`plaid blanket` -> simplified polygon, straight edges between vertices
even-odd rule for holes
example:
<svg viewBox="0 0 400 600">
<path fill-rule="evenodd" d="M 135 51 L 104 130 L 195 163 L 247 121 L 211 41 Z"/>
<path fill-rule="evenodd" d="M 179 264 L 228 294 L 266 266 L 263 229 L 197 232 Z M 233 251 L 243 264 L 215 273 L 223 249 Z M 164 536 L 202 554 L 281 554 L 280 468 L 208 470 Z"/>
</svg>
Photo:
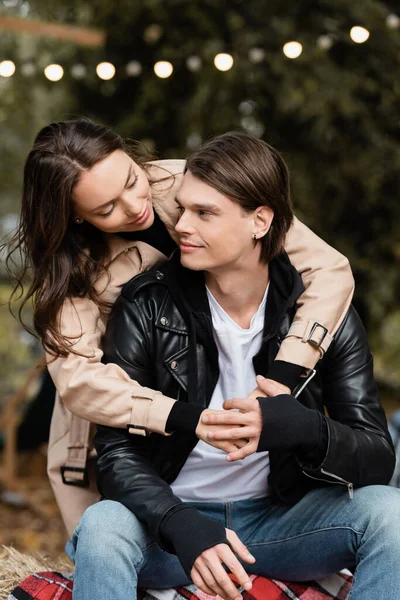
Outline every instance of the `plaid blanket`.
<svg viewBox="0 0 400 600">
<path fill-rule="evenodd" d="M 344 600 L 348 598 L 352 580 L 351 575 L 340 573 L 326 578 L 318 582 L 294 583 L 276 581 L 257 576 L 252 576 L 253 587 L 250 592 L 242 592 L 244 600 L 325 600 L 329 599 Z M 50 572 L 42 572 L 30 576 L 16 587 L 9 596 L 7 600 L 72 600 L 73 576 L 69 574 Z M 138 600 L 211 600 L 212 597 L 200 592 L 194 585 L 183 588 L 160 590 L 153 590 L 139 591 Z"/>
</svg>

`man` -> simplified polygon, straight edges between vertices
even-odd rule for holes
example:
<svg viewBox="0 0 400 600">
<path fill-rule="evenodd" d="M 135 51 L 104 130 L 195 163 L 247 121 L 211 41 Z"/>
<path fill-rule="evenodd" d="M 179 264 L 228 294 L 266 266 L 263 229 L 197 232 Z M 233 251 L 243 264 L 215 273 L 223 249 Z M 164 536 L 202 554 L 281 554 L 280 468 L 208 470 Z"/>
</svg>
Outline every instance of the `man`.
<svg viewBox="0 0 400 600">
<path fill-rule="evenodd" d="M 376 600 L 384 588 L 386 600 L 397 599 L 400 586 L 400 491 L 385 486 L 393 471 L 394 453 L 372 374 L 372 360 L 363 327 L 352 307 L 327 354 L 319 363 L 316 375 L 296 400 L 292 395 L 253 398 L 256 374 L 260 385 L 291 323 L 296 300 L 302 292 L 301 279 L 280 249 L 292 219 L 287 168 L 279 154 L 265 143 L 245 134 L 229 133 L 210 141 L 191 157 L 176 203 L 181 216 L 176 228 L 180 236 L 180 252 L 160 268 L 134 278 L 126 286 L 110 317 L 104 343 L 105 361 L 119 363 L 133 379 L 178 399 L 166 423 L 171 435 L 130 436 L 129 432 L 100 426 L 95 439 L 98 456 L 98 487 L 107 500 L 87 510 L 74 535 L 76 569 L 74 598 L 136 598 L 136 586 L 163 588 L 193 582 L 206 593 L 236 600 L 241 596 L 225 571 L 229 570 L 245 589 L 251 587 L 248 572 L 281 579 L 304 580 L 318 578 L 346 567 L 357 567 L 351 600 Z M 198 441 L 195 431 L 208 426 L 208 439 L 217 449 Z M 228 454 L 217 448 L 224 441 Z"/>
</svg>

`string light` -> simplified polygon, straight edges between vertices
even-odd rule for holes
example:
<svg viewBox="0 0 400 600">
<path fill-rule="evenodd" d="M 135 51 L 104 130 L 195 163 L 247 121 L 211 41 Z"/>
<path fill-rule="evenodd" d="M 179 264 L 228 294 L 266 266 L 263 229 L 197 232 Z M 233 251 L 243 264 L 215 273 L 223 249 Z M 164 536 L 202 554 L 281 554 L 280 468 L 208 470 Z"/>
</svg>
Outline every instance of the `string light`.
<svg viewBox="0 0 400 600">
<path fill-rule="evenodd" d="M 192 72 L 194 72 L 199 71 L 202 65 L 202 61 L 201 58 L 195 55 L 191 55 L 193 56 L 189 56 L 186 60 L 186 65 L 188 69 Z"/>
<path fill-rule="evenodd" d="M 331 36 L 327 35 L 322 35 L 317 38 L 317 44 L 321 49 L 325 50 L 329 50 L 332 46 L 333 44 L 333 40 Z"/>
<path fill-rule="evenodd" d="M 297 58 L 301 55 L 302 51 L 302 46 L 299 42 L 295 41 L 290 41 L 292 42 L 287 42 L 283 47 L 283 52 L 287 58 L 293 59 Z"/>
<path fill-rule="evenodd" d="M 400 26 L 400 17 L 396 14 L 389 14 L 386 19 L 386 24 L 389 28 L 394 29 L 398 29 Z"/>
<path fill-rule="evenodd" d="M 155 63 L 154 67 L 154 71 L 156 75 L 160 78 L 166 78 L 170 77 L 173 71 L 173 65 L 168 61 L 159 61 Z"/>
<path fill-rule="evenodd" d="M 127 64 L 125 68 L 127 75 L 131 77 L 135 77 L 140 75 L 142 71 L 142 67 L 140 63 L 140 62 L 133 60 L 128 63 Z"/>
<path fill-rule="evenodd" d="M 96 67 L 96 72 L 99 78 L 103 80 L 109 80 L 113 78 L 115 74 L 116 70 L 113 64 L 109 62 L 101 62 L 103 63 L 99 63 Z"/>
<path fill-rule="evenodd" d="M 232 56 L 230 54 L 224 53 L 220 53 L 215 56 L 214 60 L 214 64 L 217 69 L 221 71 L 227 71 L 231 69 L 233 65 L 234 61 Z"/>
<path fill-rule="evenodd" d="M 54 82 L 61 80 L 64 74 L 64 71 L 62 67 L 58 64 L 50 64 L 44 69 L 44 73 L 47 79 Z"/>
<path fill-rule="evenodd" d="M 14 62 L 10 60 L 3 60 L 0 64 L 0 76 L 7 78 L 12 76 L 15 72 L 16 68 Z"/>
<path fill-rule="evenodd" d="M 249 50 L 248 57 L 251 63 L 257 64 L 263 61 L 265 57 L 265 53 L 264 49 L 256 47 Z"/>
<path fill-rule="evenodd" d="M 80 63 L 77 63 L 71 67 L 71 75 L 74 79 L 79 80 L 80 80 L 84 79 L 87 73 L 87 69 L 85 65 Z"/>
<path fill-rule="evenodd" d="M 362 43 L 363 43 L 368 40 L 368 39 L 370 35 L 369 31 L 363 27 L 359 26 L 355 26 L 351 28 L 350 32 L 350 36 L 353 42 L 361 44 Z"/>
<path fill-rule="evenodd" d="M 227 71 L 231 69 L 234 63 L 233 55 L 226 53 L 218 53 L 214 58 L 214 66 L 221 71 Z M 116 75 L 116 67 L 111 62 L 102 62 L 97 65 L 96 72 L 100 79 L 109 80 Z M 282 49 L 285 56 L 291 59 L 299 58 L 303 50 L 302 44 L 296 41 L 291 41 L 284 44 Z M 154 64 L 154 71 L 158 78 L 167 78 L 172 75 L 174 68 L 170 61 L 159 61 Z M 370 32 L 362 26 L 353 26 L 350 31 L 350 36 L 353 42 L 360 44 L 366 42 L 370 36 Z M 59 81 L 64 76 L 64 68 L 58 64 L 50 64 L 44 70 L 45 76 L 51 81 Z M 262 63 L 266 57 L 265 49 L 259 47 L 253 47 L 248 50 L 248 61 L 254 64 Z M 199 55 L 189 55 L 185 61 L 186 67 L 189 71 L 196 72 L 202 68 L 203 60 Z M 143 72 L 142 64 L 136 60 L 131 60 L 125 66 L 125 72 L 130 77 L 137 77 Z M 316 40 L 317 46 L 324 50 L 329 50 L 335 42 L 335 35 L 322 34 Z M 15 73 L 16 69 L 14 62 L 4 59 L 0 64 L 0 77 L 10 77 Z M 70 67 L 71 76 L 78 80 L 86 78 L 88 67 L 84 64 L 76 64 Z M 21 74 L 28 77 L 33 76 L 37 70 L 37 65 L 32 61 L 28 61 L 21 64 L 20 69 Z M 393 13 L 386 16 L 386 24 L 389 29 L 400 29 L 400 16 Z M 155 26 L 149 26 L 149 30 L 154 38 L 163 33 L 159 30 Z M 255 73 L 249 72 L 250 76 Z"/>
<path fill-rule="evenodd" d="M 35 75 L 37 70 L 36 66 L 34 63 L 29 61 L 30 62 L 26 62 L 21 65 L 20 70 L 23 76 L 29 77 Z"/>
</svg>

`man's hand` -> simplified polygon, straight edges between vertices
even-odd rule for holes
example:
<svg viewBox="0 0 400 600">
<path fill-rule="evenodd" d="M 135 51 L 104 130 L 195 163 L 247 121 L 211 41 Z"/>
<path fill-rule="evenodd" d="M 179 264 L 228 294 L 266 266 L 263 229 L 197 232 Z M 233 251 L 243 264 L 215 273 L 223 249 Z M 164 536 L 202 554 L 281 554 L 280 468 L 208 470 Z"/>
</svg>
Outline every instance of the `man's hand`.
<svg viewBox="0 0 400 600">
<path fill-rule="evenodd" d="M 256 560 L 249 552 L 245 545 L 241 542 L 234 531 L 226 529 L 226 535 L 231 547 L 226 544 L 219 544 L 202 552 L 197 558 L 193 565 L 191 572 L 191 578 L 194 583 L 201 591 L 212 596 L 218 595 L 224 600 L 242 600 L 242 595 L 237 589 L 225 570 L 222 565 L 223 562 L 229 570 L 234 576 L 238 584 L 246 590 L 250 590 L 252 586 L 251 580 L 234 553 L 235 552 L 241 560 L 253 564 Z"/>
<path fill-rule="evenodd" d="M 228 453 L 234 452 L 248 444 L 248 440 L 240 436 L 233 439 L 234 440 L 226 439 L 214 439 L 211 434 L 217 432 L 232 431 L 232 425 L 219 425 L 205 424 L 203 421 L 203 417 L 221 413 L 224 414 L 224 411 L 218 411 L 210 409 L 206 409 L 201 413 L 201 417 L 196 428 L 196 436 L 201 440 L 216 448 L 220 449 Z M 241 426 L 237 424 L 236 429 L 240 432 L 241 430 Z"/>
<path fill-rule="evenodd" d="M 262 427 L 262 412 L 257 398 L 290 393 L 289 387 L 272 380 L 257 376 L 258 387 L 246 399 L 238 398 L 226 400 L 223 405 L 225 411 L 204 411 L 198 425 L 206 424 L 206 431 L 202 430 L 202 436 L 206 435 L 205 441 L 228 452 L 227 461 L 241 460 L 255 452 L 258 448 Z M 235 444 L 235 448 L 227 444 Z M 238 412 L 230 409 L 238 409 Z"/>
<path fill-rule="evenodd" d="M 215 431 L 208 432 L 208 439 L 215 441 L 233 441 L 236 445 L 236 440 L 245 438 L 248 442 L 239 449 L 231 450 L 227 456 L 227 461 L 233 461 L 242 459 L 251 454 L 257 450 L 259 440 L 262 428 L 262 415 L 259 403 L 256 399 L 248 398 L 233 398 L 225 401 L 223 405 L 225 411 L 215 411 L 211 414 L 202 415 L 201 422 L 213 425 L 218 425 Z"/>
</svg>

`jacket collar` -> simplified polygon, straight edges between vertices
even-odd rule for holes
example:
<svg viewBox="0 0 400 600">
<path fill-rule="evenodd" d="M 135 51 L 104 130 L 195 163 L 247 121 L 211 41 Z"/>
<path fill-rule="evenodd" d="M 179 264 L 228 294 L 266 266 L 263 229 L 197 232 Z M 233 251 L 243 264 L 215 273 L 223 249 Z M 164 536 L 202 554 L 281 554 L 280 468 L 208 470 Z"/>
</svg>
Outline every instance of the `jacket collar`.
<svg viewBox="0 0 400 600">
<path fill-rule="evenodd" d="M 298 297 L 303 293 L 304 289 L 301 277 L 292 265 L 285 251 L 269 262 L 270 290 L 268 295 L 274 302 L 267 302 L 266 317 L 266 329 L 270 329 L 275 317 L 280 320 L 278 316 L 294 307 Z M 162 268 L 166 275 L 174 298 L 181 298 L 178 303 L 183 302 L 194 313 L 204 313 L 210 316 L 210 311 L 206 291 L 204 271 L 191 271 L 180 264 L 180 253 L 178 249 Z"/>
</svg>

